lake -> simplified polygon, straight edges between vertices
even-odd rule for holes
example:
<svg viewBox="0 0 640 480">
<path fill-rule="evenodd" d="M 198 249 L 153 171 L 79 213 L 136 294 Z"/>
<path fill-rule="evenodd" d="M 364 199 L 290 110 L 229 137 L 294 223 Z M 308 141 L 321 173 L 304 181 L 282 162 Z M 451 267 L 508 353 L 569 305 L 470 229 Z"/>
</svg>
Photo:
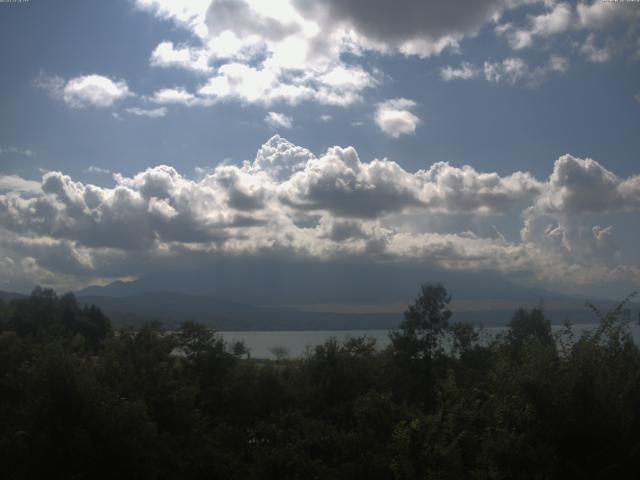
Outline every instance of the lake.
<svg viewBox="0 0 640 480">
<path fill-rule="evenodd" d="M 326 331 L 233 331 L 219 332 L 226 342 L 243 341 L 250 350 L 252 358 L 261 358 L 272 359 L 276 356 L 270 351 L 275 347 L 283 347 L 291 358 L 304 356 L 305 351 L 323 343 L 333 337 L 341 341 L 349 338 L 367 336 L 375 339 L 378 349 L 386 347 L 389 343 L 389 330 L 328 330 Z M 573 324 L 574 337 L 577 338 L 586 331 L 592 331 L 597 328 L 597 324 Z M 505 331 L 507 327 L 485 327 L 482 334 L 485 338 L 493 336 Z M 636 343 L 640 343 L 640 326 L 634 323 L 629 326 Z M 552 329 L 556 331 L 564 327 L 560 325 L 553 325 Z"/>
</svg>

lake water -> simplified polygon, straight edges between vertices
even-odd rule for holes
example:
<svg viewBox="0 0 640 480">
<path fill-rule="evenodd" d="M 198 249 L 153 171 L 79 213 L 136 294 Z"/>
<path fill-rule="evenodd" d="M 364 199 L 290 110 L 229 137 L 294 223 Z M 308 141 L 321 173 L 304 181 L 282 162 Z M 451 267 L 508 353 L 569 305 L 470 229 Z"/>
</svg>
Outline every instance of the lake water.
<svg viewBox="0 0 640 480">
<path fill-rule="evenodd" d="M 342 330 L 334 331 L 237 331 L 219 332 L 227 342 L 243 341 L 250 350 L 252 358 L 276 358 L 271 350 L 275 347 L 282 347 L 287 350 L 289 358 L 301 357 L 307 351 L 333 337 L 340 341 L 350 338 L 366 336 L 376 339 L 376 344 L 379 349 L 386 347 L 390 341 L 388 335 L 390 330 L 354 330 L 346 331 Z M 597 324 L 577 324 L 573 326 L 574 338 L 578 338 L 583 332 L 596 330 Z M 486 339 L 505 331 L 507 327 L 491 327 L 483 329 L 482 336 Z M 640 326 L 636 324 L 630 324 L 630 330 L 636 342 L 640 344 Z M 555 324 L 552 328 L 555 332 L 563 327 Z"/>
</svg>

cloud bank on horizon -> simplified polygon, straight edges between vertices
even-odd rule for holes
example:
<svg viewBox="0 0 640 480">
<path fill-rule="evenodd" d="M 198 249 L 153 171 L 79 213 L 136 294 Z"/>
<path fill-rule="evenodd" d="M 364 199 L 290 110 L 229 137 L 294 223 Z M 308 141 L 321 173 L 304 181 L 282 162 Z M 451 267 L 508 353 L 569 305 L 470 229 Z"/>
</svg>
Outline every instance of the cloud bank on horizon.
<svg viewBox="0 0 640 480">
<path fill-rule="evenodd" d="M 640 175 L 621 179 L 593 159 L 580 159 L 567 154 L 557 159 L 549 178 L 540 181 L 528 172 L 517 171 L 505 176 L 441 162 L 411 173 L 390 159 L 361 160 L 353 147 L 332 147 L 319 156 L 276 135 L 259 149 L 254 160 L 240 165 L 218 165 L 196 181 L 165 165 L 152 167 L 129 177 L 114 173 L 111 188 L 80 182 L 58 171 L 46 172 L 39 183 L 12 176 L 0 176 L 0 218 L 4 281 L 41 283 L 67 288 L 140 275 L 149 265 L 206 263 L 206 257 L 249 255 L 339 261 L 348 258 L 366 258 L 371 261 L 408 261 L 461 271 L 489 270 L 506 274 L 523 272 L 548 285 L 590 284 L 605 281 L 640 281 L 640 266 L 619 263 L 611 226 L 589 225 L 589 214 L 637 213 L 640 209 Z M 496 217 L 515 212 L 523 219 L 519 241 L 508 241 L 495 229 L 483 236 L 468 228 L 471 217 L 490 226 Z M 438 231 L 430 219 L 447 218 L 460 228 L 454 232 Z"/>
</svg>

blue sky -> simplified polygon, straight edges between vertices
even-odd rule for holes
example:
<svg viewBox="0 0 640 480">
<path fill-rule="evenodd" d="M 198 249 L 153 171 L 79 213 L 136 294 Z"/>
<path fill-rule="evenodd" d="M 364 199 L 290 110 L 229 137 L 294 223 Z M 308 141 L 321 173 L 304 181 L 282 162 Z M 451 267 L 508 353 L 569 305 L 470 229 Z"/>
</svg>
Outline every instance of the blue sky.
<svg viewBox="0 0 640 480">
<path fill-rule="evenodd" d="M 485 0 L 452 5 L 444 0 L 385 2 L 340 1 L 280 0 L 268 3 L 250 0 L 32 1 L 0 4 L 0 57 L 4 66 L 0 81 L 0 266 L 5 271 L 3 289 L 24 289 L 36 284 L 73 288 L 138 277 L 162 260 L 171 268 L 188 256 L 267 255 L 289 250 L 291 255 L 331 262 L 358 255 L 373 261 L 420 261 L 443 269 L 494 271 L 533 285 L 551 285 L 569 293 L 640 288 L 640 256 L 635 245 L 639 231 L 640 187 L 638 155 L 640 148 L 640 6 L 636 3 Z M 105 232 L 128 232 L 130 242 L 106 238 Z M 118 213 L 118 207 L 135 213 L 130 219 Z"/>
</svg>

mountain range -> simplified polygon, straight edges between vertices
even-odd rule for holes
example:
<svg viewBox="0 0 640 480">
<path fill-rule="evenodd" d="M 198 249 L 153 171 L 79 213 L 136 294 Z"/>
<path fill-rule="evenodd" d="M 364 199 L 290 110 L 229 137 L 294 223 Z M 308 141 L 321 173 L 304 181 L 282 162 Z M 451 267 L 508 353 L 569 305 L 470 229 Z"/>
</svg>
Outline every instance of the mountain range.
<svg viewBox="0 0 640 480">
<path fill-rule="evenodd" d="M 98 304 L 118 322 L 135 323 L 151 318 L 173 323 L 190 319 L 203 322 L 221 330 L 313 330 L 394 328 L 401 322 L 403 310 L 413 301 L 423 283 L 443 283 L 452 296 L 453 319 L 488 325 L 504 325 L 519 306 L 543 305 L 548 316 L 557 324 L 569 320 L 575 323 L 591 323 L 596 317 L 584 306 L 587 299 L 577 296 L 565 295 L 515 283 L 498 274 L 485 272 L 455 272 L 426 268 L 422 265 L 371 263 L 324 264 L 320 262 L 283 262 L 263 260 L 220 262 L 206 271 L 186 270 L 168 275 L 162 272 L 147 274 L 132 282 L 115 282 L 105 286 L 93 286 L 77 292 L 82 301 Z M 594 300 L 604 311 L 613 306 L 614 302 Z"/>
<path fill-rule="evenodd" d="M 117 281 L 104 286 L 92 286 L 75 292 L 81 303 L 99 305 L 116 325 L 138 325 L 149 320 L 159 320 L 171 328 L 186 320 L 199 321 L 219 330 L 367 330 L 396 328 L 402 319 L 402 313 L 414 299 L 423 283 L 443 283 L 452 296 L 453 319 L 491 326 L 505 325 L 518 307 L 543 306 L 548 317 L 556 324 L 568 320 L 577 323 L 591 323 L 597 320 L 585 305 L 587 299 L 577 296 L 565 295 L 519 284 L 495 273 L 442 271 L 418 265 L 347 263 L 341 265 L 316 262 L 282 262 L 261 260 L 217 264 L 206 271 L 187 269 L 169 274 L 160 271 L 148 274 L 129 282 Z M 604 311 L 614 306 L 615 302 L 593 300 Z M 20 294 L 3 292 L 0 297 L 6 301 L 15 298 Z"/>
</svg>

